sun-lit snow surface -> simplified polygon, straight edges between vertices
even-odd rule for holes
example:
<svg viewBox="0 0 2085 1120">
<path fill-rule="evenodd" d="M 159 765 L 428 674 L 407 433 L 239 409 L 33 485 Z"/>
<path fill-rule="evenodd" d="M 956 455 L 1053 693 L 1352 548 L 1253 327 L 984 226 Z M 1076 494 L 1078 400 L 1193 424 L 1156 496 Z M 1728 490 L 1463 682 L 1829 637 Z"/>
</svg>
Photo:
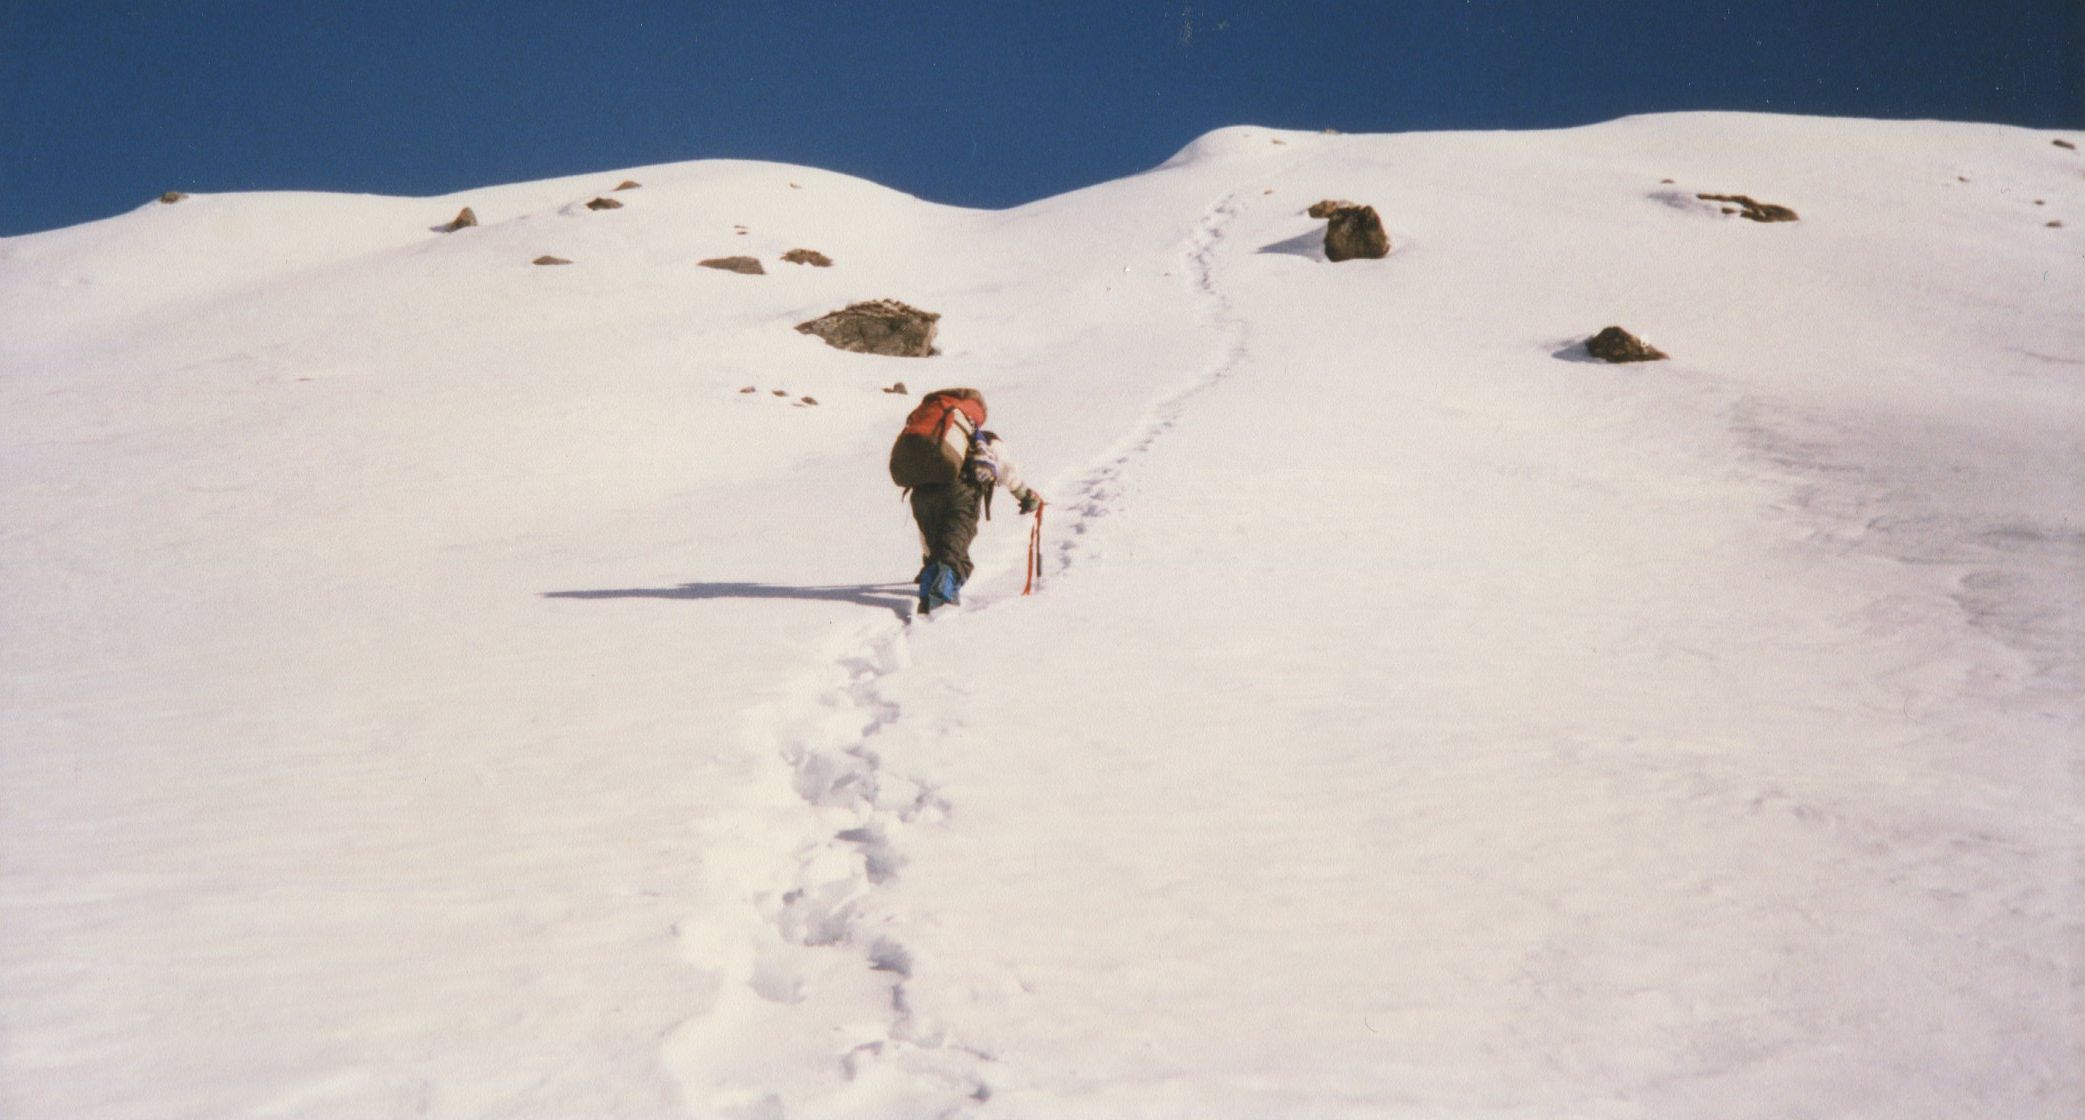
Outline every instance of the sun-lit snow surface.
<svg viewBox="0 0 2085 1120">
<path fill-rule="evenodd" d="M 0 244 L 0 1114 L 17 1118 L 294 1116 L 1105 1117 L 2066 1117 L 2085 1106 L 2080 865 L 2085 453 L 2085 159 L 2018 128 L 1688 114 L 1555 133 L 1340 136 L 1228 128 L 1151 173 L 1001 213 L 951 210 L 818 170 L 730 161 L 670 165 L 420 200 L 297 194 L 206 196 Z M 976 384 L 1049 506 L 1043 593 L 1017 597 L 1025 525 L 1003 503 L 964 612 L 904 626 L 915 541 L 881 460 L 908 399 L 879 388 Z M 846 302 L 887 295 L 942 312 L 942 356 L 923 361 L 839 354 L 788 327 Z M 1303 207 L 1327 195 L 1374 203 L 1397 244 L 1389 260 L 1326 263 Z M 1673 362 L 1606 367 L 1574 345 L 1609 322 L 1646 334 Z M 1696 192 L 1746 193 L 1800 212 L 1792 226 L 1727 218 Z M 762 278 L 692 267 L 730 252 L 764 257 Z M 776 261 L 798 245 L 831 254 L 831 270 Z M 466 203 L 482 227 L 433 232 Z M 583 206 L 629 177 L 618 211 Z"/>
</svg>

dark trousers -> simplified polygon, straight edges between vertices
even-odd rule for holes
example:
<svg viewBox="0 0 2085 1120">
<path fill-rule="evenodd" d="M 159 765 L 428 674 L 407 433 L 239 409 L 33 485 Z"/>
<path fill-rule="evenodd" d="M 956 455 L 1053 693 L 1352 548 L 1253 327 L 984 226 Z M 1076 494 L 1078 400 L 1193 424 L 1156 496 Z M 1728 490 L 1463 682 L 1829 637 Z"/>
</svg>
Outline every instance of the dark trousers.
<svg viewBox="0 0 2085 1120">
<path fill-rule="evenodd" d="M 978 531 L 982 495 L 978 489 L 959 479 L 953 483 L 915 487 L 910 498 L 913 515 L 923 538 L 923 568 L 920 579 L 923 599 L 953 601 L 953 595 L 937 593 L 936 589 L 950 586 L 943 579 L 930 579 L 937 565 L 952 575 L 954 589 L 968 581 L 973 569 L 968 550 Z"/>
</svg>

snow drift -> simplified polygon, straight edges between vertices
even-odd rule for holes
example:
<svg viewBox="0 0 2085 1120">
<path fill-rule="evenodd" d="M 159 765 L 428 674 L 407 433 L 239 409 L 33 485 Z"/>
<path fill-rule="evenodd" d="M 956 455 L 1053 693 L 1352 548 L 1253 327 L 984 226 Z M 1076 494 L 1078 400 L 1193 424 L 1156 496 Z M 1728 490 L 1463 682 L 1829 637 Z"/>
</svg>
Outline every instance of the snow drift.
<svg viewBox="0 0 2085 1120">
<path fill-rule="evenodd" d="M 1685 113 L 1552 133 L 1335 136 L 1239 127 L 1208 134 L 1153 172 L 1000 213 L 950 209 L 817 169 L 710 160 L 413 199 L 297 194 L 203 196 L 0 244 L 0 681 L 0 1112 L 16 1117 L 433 1116 L 2072 1116 L 2085 1104 L 2079 880 L 2085 432 L 2085 164 L 2042 134 L 2006 127 Z M 960 615 L 907 624 L 916 543 L 881 461 L 910 399 L 881 388 L 977 386 L 1049 505 L 1043 594 L 1017 597 L 1025 526 L 1002 510 Z M 791 325 L 875 297 L 940 312 L 936 358 L 836 352 Z M 1328 263 L 1304 208 L 1325 197 L 1375 206 L 1395 248 L 1387 259 Z M 1643 334 L 1673 359 L 1621 367 L 1591 361 L 1582 340 L 1612 322 Z M 1762 225 L 1724 214 L 1705 192 L 1787 204 L 1801 221 Z M 696 267 L 726 254 L 765 260 L 759 277 Z M 465 204 L 482 224 L 438 231 Z M 781 263 L 807 246 L 833 267 Z"/>
</svg>

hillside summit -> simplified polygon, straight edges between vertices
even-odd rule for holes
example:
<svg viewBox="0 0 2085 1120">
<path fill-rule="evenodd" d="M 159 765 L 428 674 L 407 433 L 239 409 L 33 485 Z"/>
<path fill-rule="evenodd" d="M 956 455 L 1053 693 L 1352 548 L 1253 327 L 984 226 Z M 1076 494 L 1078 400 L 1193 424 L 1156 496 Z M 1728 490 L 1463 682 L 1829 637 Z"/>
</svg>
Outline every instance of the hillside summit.
<svg viewBox="0 0 2085 1120">
<path fill-rule="evenodd" d="M 812 167 L 702 160 L 412 199 L 297 193 L 193 195 L 83 226 L 0 241 L 0 681 L 0 1114 L 16 1118 L 217 1116 L 1180 1117 L 2070 1117 L 2085 1109 L 2078 1008 L 2085 370 L 2085 169 L 2071 137 L 1985 125 L 1680 113 L 1555 132 L 1342 136 L 1238 126 L 1203 136 L 1157 170 L 1001 212 L 952 209 Z M 979 387 L 1047 507 L 1040 594 L 1018 595 L 1029 525 L 1007 511 L 986 529 L 962 610 L 908 624 L 917 549 L 883 456 L 917 392 Z M 846 353 L 792 328 L 872 299 L 938 314 L 928 357 Z M 1386 257 L 1328 261 L 1316 202 L 1347 199 L 1380 215 Z M 1614 324 L 1667 358 L 1612 366 L 1585 345 Z M 1800 216 L 1762 223 L 1722 197 Z"/>
</svg>

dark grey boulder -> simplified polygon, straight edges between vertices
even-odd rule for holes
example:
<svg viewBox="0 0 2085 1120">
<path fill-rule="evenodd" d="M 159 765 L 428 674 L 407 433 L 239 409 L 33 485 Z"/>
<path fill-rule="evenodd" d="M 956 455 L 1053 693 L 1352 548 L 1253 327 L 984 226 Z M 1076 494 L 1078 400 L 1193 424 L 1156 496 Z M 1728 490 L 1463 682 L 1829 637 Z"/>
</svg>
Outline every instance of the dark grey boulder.
<svg viewBox="0 0 2085 1120">
<path fill-rule="evenodd" d="M 1375 210 L 1371 206 L 1360 205 L 1335 208 L 1329 214 L 1324 246 L 1327 259 L 1335 262 L 1353 259 L 1379 259 L 1387 256 L 1391 247 L 1390 240 Z"/>
</svg>

